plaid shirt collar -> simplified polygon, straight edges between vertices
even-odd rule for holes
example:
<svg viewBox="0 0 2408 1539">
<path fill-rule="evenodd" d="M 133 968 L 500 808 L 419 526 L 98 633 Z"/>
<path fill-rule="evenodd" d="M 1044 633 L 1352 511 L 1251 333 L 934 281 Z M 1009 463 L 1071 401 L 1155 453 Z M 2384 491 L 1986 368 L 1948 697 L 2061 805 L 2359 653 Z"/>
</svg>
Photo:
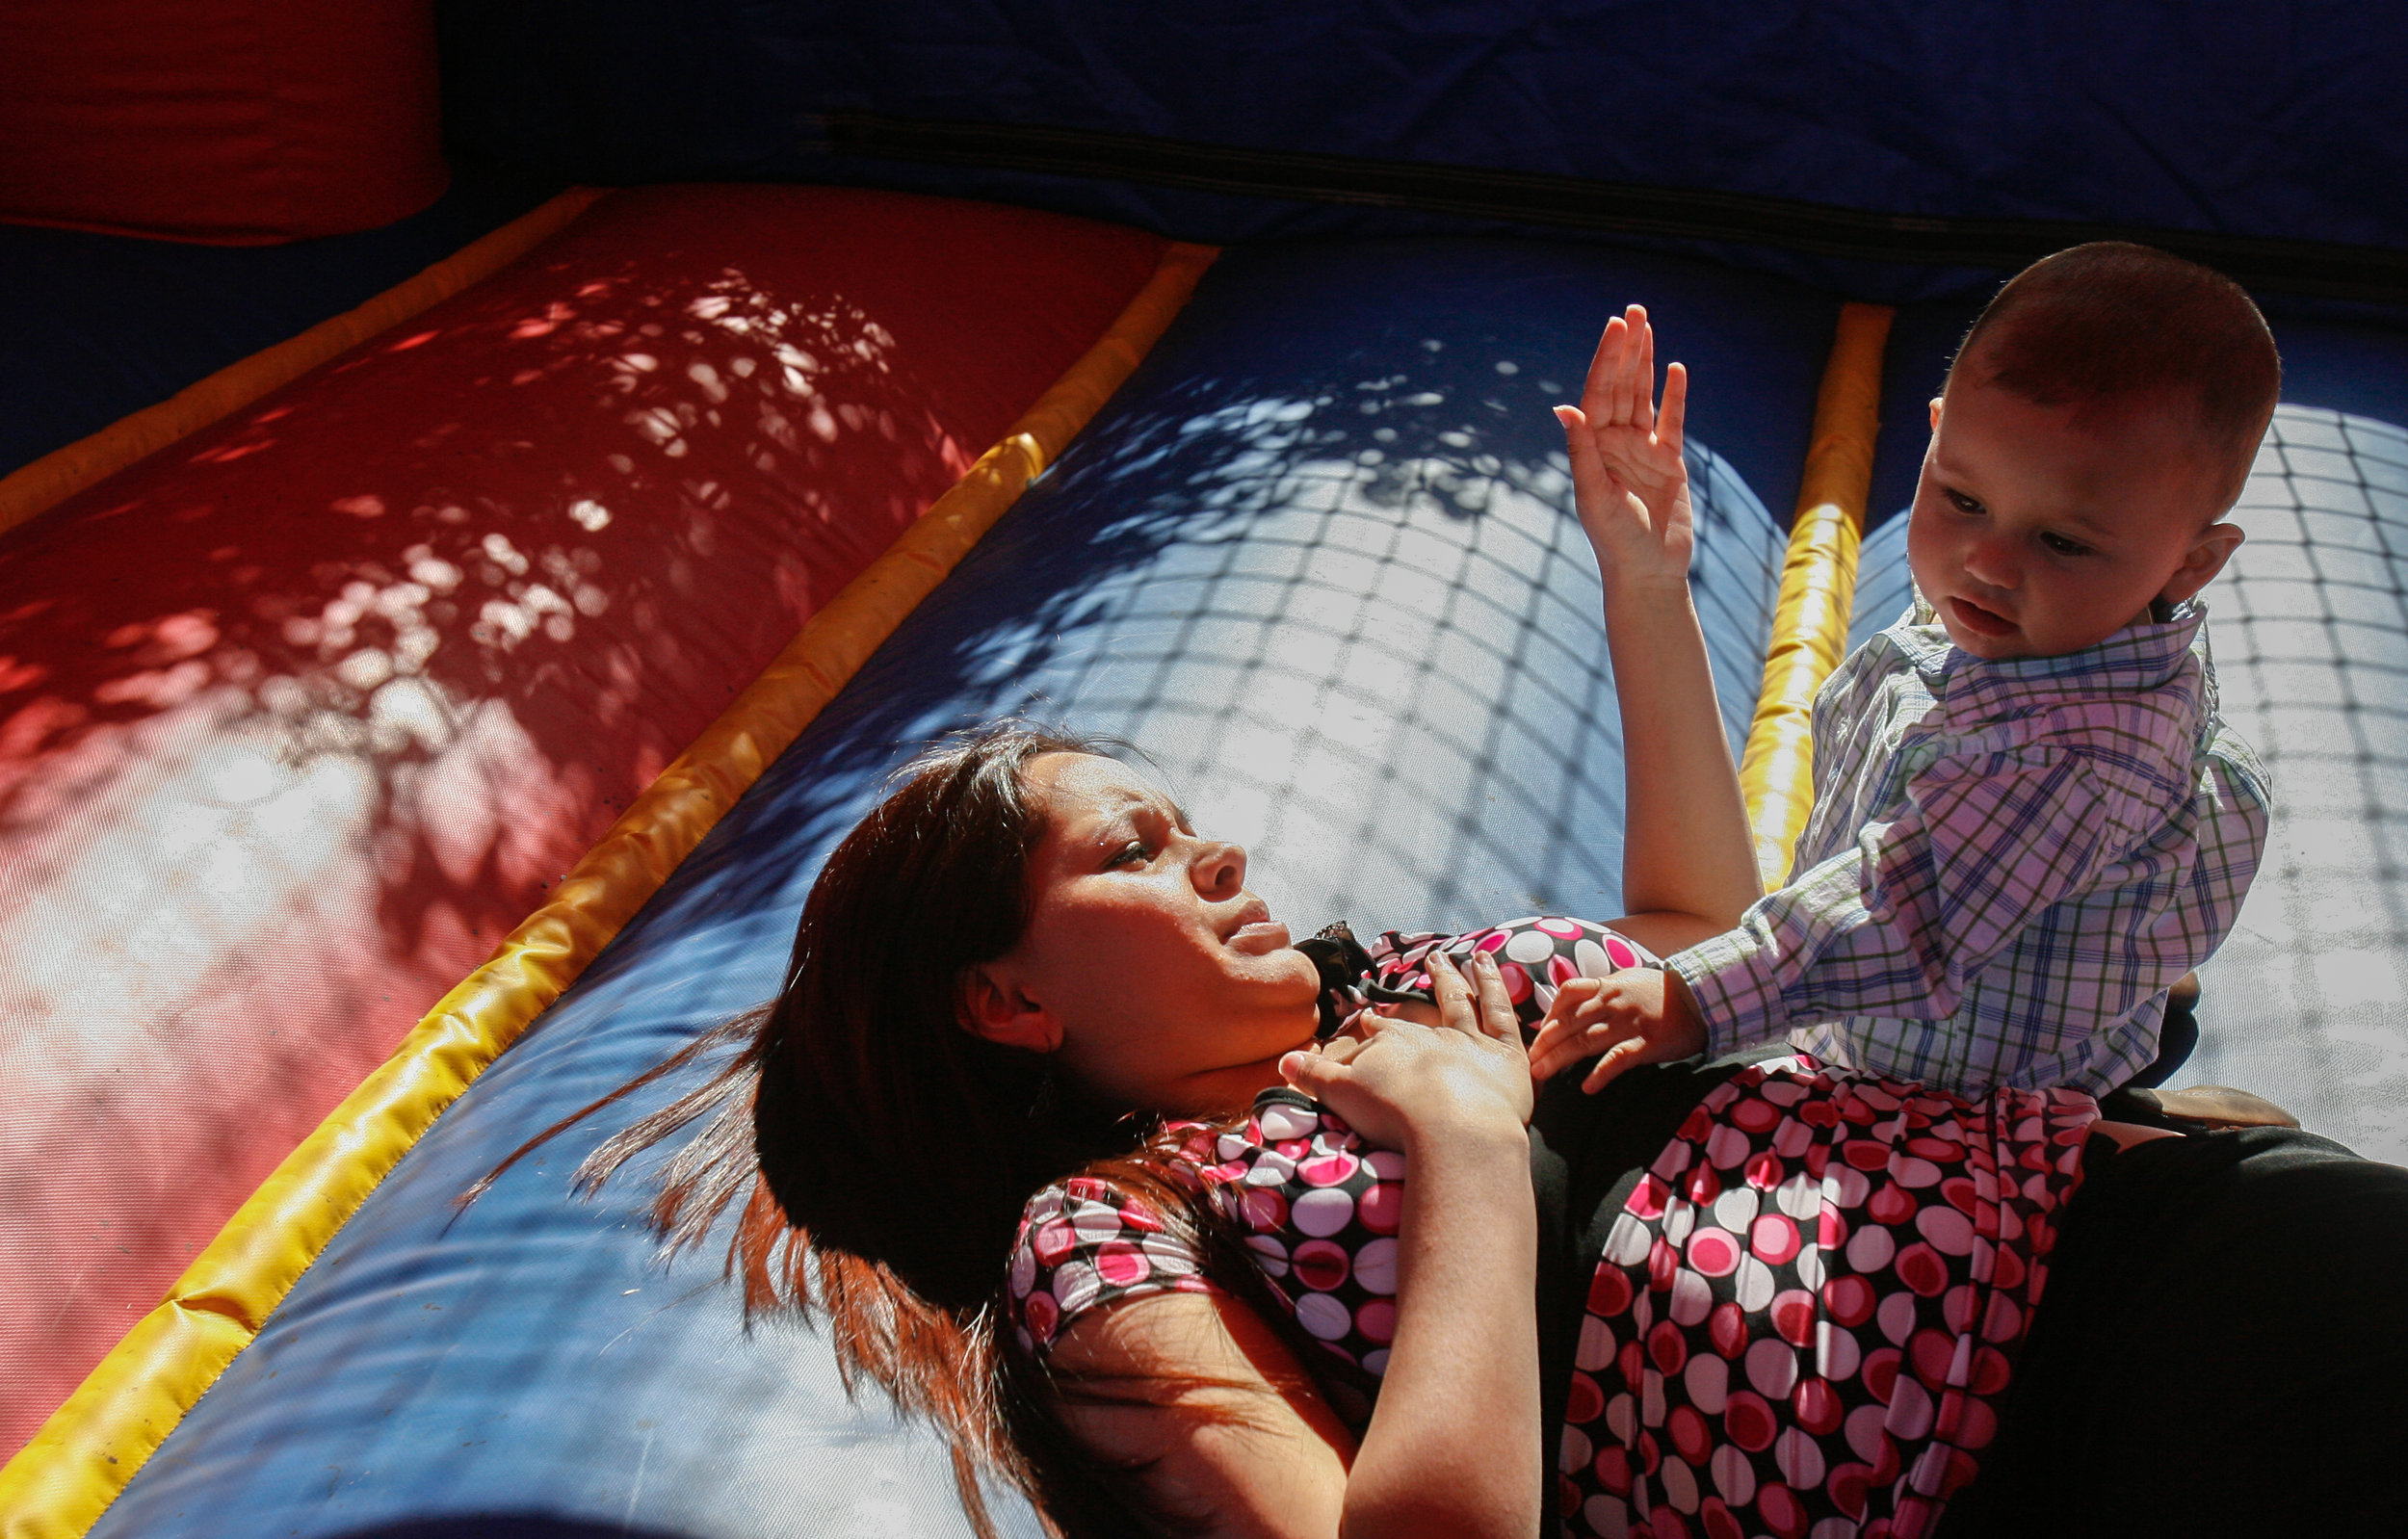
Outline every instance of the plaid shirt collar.
<svg viewBox="0 0 2408 1539">
<path fill-rule="evenodd" d="M 2130 625 L 2090 647 L 2063 655 L 1993 661 L 1980 659 L 1952 645 L 1932 606 L 1916 590 L 1909 613 L 1881 636 L 1917 673 L 1950 725 L 1961 729 L 1979 727 L 2029 710 L 2036 700 L 2098 699 L 2159 691 L 2190 676 L 2207 695 L 2206 674 L 2196 654 L 2207 613 L 2204 601 L 2194 596 L 2175 606 L 2167 621 Z"/>
</svg>

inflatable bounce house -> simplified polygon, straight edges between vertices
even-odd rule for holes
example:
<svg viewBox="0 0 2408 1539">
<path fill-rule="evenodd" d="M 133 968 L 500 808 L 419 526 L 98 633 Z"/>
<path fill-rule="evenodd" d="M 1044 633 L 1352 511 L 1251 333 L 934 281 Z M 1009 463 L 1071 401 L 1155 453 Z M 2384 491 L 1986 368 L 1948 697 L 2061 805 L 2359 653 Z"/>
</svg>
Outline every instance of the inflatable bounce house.
<svg viewBox="0 0 2408 1539">
<path fill-rule="evenodd" d="M 633 1182 L 580 1205 L 563 1177 L 604 1130 L 572 1132 L 462 1213 L 461 1190 L 525 1138 L 776 986 L 803 892 L 893 766 L 950 728 L 1020 710 L 1137 743 L 1208 826 L 1254 849 L 1257 886 L 1298 926 L 1456 926 L 1523 912 L 1618 913 L 1620 744 L 1594 569 L 1575 520 L 1557 425 L 1605 318 L 1637 300 L 1692 372 L 1697 592 L 1768 872 L 1780 874 L 1808 798 L 1804 710 L 1836 658 L 1902 609 L 1904 509 L 1950 349 L 2004 272 L 2083 239 L 2136 238 L 2221 267 L 2260 296 L 2285 355 L 2285 395 L 2238 514 L 2249 539 L 2211 595 L 2224 713 L 2270 764 L 2281 799 L 2269 851 L 2235 934 L 2203 973 L 2202 1035 L 2183 1077 L 2248 1087 L 2371 1158 L 2408 1160 L 2408 27 L 2387 7 L 1789 4 L 1123 7 L 1065 0 L 833 6 L 798 0 L 85 0 L 13 10 L 0 97 L 0 1533 L 34 1536 L 866 1536 L 964 1533 L 943 1448 L 873 1395 L 849 1396 L 810 1330 L 743 1318 L 715 1264 L 656 1265 Z"/>
</svg>

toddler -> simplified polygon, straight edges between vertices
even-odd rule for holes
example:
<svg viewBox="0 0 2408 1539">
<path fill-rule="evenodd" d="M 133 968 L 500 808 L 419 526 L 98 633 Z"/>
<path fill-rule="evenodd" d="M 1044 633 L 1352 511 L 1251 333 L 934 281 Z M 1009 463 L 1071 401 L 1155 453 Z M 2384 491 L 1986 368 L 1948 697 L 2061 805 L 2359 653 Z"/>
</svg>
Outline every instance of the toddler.
<svg viewBox="0 0 2408 1539">
<path fill-rule="evenodd" d="M 1668 944 L 1665 965 L 1568 983 L 1553 1002 L 1531 1054 L 1542 1076 L 1602 1052 L 1589 1089 L 1634 1063 L 1729 1051 L 1780 1036 L 1823 1059 L 1966 1093 L 2057 1084 L 2104 1093 L 2154 1062 L 2168 987 L 2205 958 L 2230 930 L 2265 840 L 2270 789 L 2264 768 L 2218 717 L 2200 593 L 2243 538 L 2222 516 L 2237 500 L 2276 401 L 2280 364 L 2265 322 L 2236 283 L 2146 247 L 2101 242 L 2047 257 L 2009 281 L 1974 324 L 1930 411 L 1931 431 L 1907 535 L 1916 596 L 1908 613 L 1844 662 L 1821 689 L 1814 713 L 1816 799 L 1786 886 L 1762 897 L 1719 717 L 1670 697 L 1625 705 L 1630 783 L 1625 900 L 1636 915 L 1711 888 L 1731 928 Z M 1579 514 L 1600 562 L 1616 679 L 1652 695 L 1712 688 L 1687 589 L 1690 507 L 1680 445 L 1687 375 L 1674 363 L 1656 409 L 1651 327 L 1636 305 L 1606 328 L 1579 407 L 1557 408 L 1569 438 Z"/>
</svg>

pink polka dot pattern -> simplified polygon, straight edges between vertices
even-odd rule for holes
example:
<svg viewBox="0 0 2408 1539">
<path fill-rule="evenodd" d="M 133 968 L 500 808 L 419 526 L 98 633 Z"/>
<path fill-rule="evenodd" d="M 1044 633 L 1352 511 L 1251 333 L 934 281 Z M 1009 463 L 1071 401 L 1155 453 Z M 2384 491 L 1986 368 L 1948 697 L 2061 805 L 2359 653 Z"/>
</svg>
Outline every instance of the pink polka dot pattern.
<svg viewBox="0 0 2408 1539">
<path fill-rule="evenodd" d="M 1561 1507 L 1569 1533 L 1816 1539 L 1919 1539 L 1931 1532 L 1948 1499 L 1974 1477 L 2045 1278 L 2058 1213 L 2079 1182 L 2081 1151 L 2097 1105 L 2079 1091 L 2009 1091 L 1972 1101 L 1824 1066 L 1801 1056 L 1751 1066 L 1701 1101 L 1636 1187 L 1612 1229 L 1590 1291 L 1559 1459 Z"/>
<path fill-rule="evenodd" d="M 1333 1408 L 1358 1430 L 1367 1424 L 1394 1333 L 1398 1223 L 1405 1165 L 1400 1153 L 1369 1149 L 1348 1126 L 1297 1092 L 1278 1087 L 1261 1093 L 1243 1126 L 1223 1130 L 1197 1124 L 1173 1125 L 1187 1138 L 1181 1156 L 1198 1170 L 1217 1214 L 1240 1235 L 1273 1301 L 1294 1316 L 1321 1355 L 1311 1366 Z M 1022 1351 L 1041 1357 L 1071 1320 L 1085 1311 L 1153 1292 L 1209 1291 L 1196 1258 L 1172 1243 L 1151 1209 L 1100 1182 L 1080 1177 L 1043 1190 L 1025 1208 L 1008 1270 L 1014 1339 Z"/>
<path fill-rule="evenodd" d="M 1361 997 L 1336 1003 L 1339 1016 L 1367 1000 L 1430 997 L 1426 958 L 1435 950 L 1461 963 L 1479 952 L 1495 956 L 1518 1017 L 1527 1031 L 1534 1031 L 1562 982 L 1577 977 L 1602 978 L 1621 969 L 1658 965 L 1658 958 L 1627 938 L 1593 921 L 1532 915 L 1460 935 L 1388 931 L 1367 947 L 1372 966 L 1364 986 L 1348 992 Z"/>
<path fill-rule="evenodd" d="M 1359 1430 L 1368 1422 L 1394 1332 L 1398 1233 L 1402 1210 L 1403 1156 L 1366 1147 L 1347 1125 L 1292 1090 L 1264 1091 L 1243 1128 L 1176 1123 L 1169 1132 L 1187 1138 L 1181 1157 L 1197 1170 L 1219 1215 L 1236 1229 L 1274 1302 L 1289 1311 L 1321 1351 L 1313 1368 L 1334 1409 Z M 1045 1189 L 1025 1209 L 1009 1268 L 1013 1339 L 1023 1351 L 1041 1356 L 1082 1312 L 1155 1291 L 1209 1291 L 1199 1259 L 1169 1239 L 1150 1209 L 1099 1182 L 1080 1177 Z M 1651 954 L 1608 927 L 1583 920 L 1535 915 L 1459 935 L 1385 933 L 1369 948 L 1371 970 L 1329 1001 L 1341 1018 L 1373 995 L 1428 989 L 1426 960 L 1434 948 L 1461 960 L 1479 951 L 1495 955 L 1524 1027 L 1533 1030 L 1563 980 L 1656 962 Z"/>
<path fill-rule="evenodd" d="M 1025 1207 L 1013 1247 L 1008 1273 L 1008 1296 L 1016 1343 L 1025 1353 L 1039 1354 L 1053 1343 L 1068 1320 L 1103 1302 L 1142 1292 L 1209 1291 L 1192 1252 L 1164 1234 L 1162 1222 L 1149 1207 L 1100 1181 L 1077 1177 L 1039 1191 Z M 1215 1153 L 1209 1129 L 1184 1124 L 1190 1133 L 1189 1154 L 1200 1163 Z"/>
</svg>

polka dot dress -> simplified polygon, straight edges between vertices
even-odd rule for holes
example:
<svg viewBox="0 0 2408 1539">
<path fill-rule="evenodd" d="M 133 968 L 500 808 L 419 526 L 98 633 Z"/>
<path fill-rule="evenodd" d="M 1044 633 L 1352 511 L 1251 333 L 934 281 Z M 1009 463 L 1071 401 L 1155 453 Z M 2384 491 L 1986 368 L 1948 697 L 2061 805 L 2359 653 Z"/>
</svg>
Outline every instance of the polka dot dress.
<svg viewBox="0 0 2408 1539">
<path fill-rule="evenodd" d="M 1614 1219 L 1590 1288 L 1559 1449 L 1562 1503 L 1574 1532 L 1792 1539 L 1918 1539 L 1930 1532 L 1947 1499 L 1974 1476 L 2044 1283 L 2057 1215 L 2074 1188 L 2095 1103 L 2080 1091 L 2005 1091 L 1968 1101 L 1795 1057 L 1750 1066 L 1695 1107 Z"/>
<path fill-rule="evenodd" d="M 1367 1424 L 1394 1334 L 1397 1241 L 1405 1156 L 1365 1147 L 1352 1130 L 1296 1091 L 1276 1087 L 1262 1093 L 1243 1127 L 1224 1132 L 1200 1124 L 1174 1125 L 1189 1137 L 1181 1155 L 1199 1172 L 1218 1213 L 1237 1226 L 1272 1293 L 1319 1349 L 1313 1367 L 1335 1411 L 1358 1430 Z M 1025 1210 L 1011 1262 L 1010 1295 L 1017 1340 L 1023 1350 L 1042 1354 L 1071 1317 L 1097 1305 L 1151 1292 L 1208 1291 L 1195 1258 L 1175 1250 L 1148 1207 L 1092 1180 L 1075 1179 L 1039 1193 Z M 1365 950 L 1338 928 L 1351 960 L 1324 1002 L 1341 1017 L 1372 1000 L 1430 1000 L 1426 958 L 1436 950 L 1464 960 L 1477 952 L 1494 954 L 1519 1019 L 1533 1030 L 1563 980 L 1655 963 L 1653 955 L 1607 927 L 1585 921 L 1532 916 L 1461 935 L 1386 932 Z"/>
<path fill-rule="evenodd" d="M 1588 921 L 1541 916 L 1526 918 L 1461 934 L 1384 932 L 1368 947 L 1351 952 L 1359 978 L 1328 981 L 1334 1008 L 1326 1013 L 1342 1017 L 1369 1002 L 1433 1001 L 1426 962 L 1431 952 L 1442 952 L 1459 964 L 1481 952 L 1495 957 L 1508 996 L 1526 1031 L 1534 1030 L 1563 982 L 1577 977 L 1603 978 L 1620 970 L 1660 964 L 1655 954 L 1608 927 Z"/>
<path fill-rule="evenodd" d="M 1559 1445 L 1559 1500 L 1572 1533 L 1811 1539 L 1920 1539 L 1976 1468 L 2044 1280 L 2057 1214 L 2075 1186 L 2094 1102 L 2076 1091 L 2007 1091 L 1971 1102 L 1796 1057 L 1751 1066 L 1707 1095 L 1654 1161 L 1610 1227 L 1589 1291 Z M 1310 1366 L 1342 1420 L 1367 1426 L 1393 1337 L 1404 1157 L 1367 1147 L 1344 1123 L 1294 1090 L 1269 1089 L 1238 1127 L 1180 1124 L 1181 1155 L 1252 1255 L 1270 1293 L 1316 1346 Z M 1008 1295 L 1017 1346 L 1041 1356 L 1080 1312 L 1150 1292 L 1211 1291 L 1195 1256 L 1168 1239 L 1156 1213 L 1105 1184 L 1082 1177 L 1047 1188 L 1028 1204 L 1011 1256 Z M 1360 990 L 1372 999 L 1426 991 L 1428 952 L 1498 951 L 1524 1025 L 1534 1025 L 1564 978 L 1653 961 L 1625 939 L 1584 922 L 1534 918 L 1462 937 L 1385 934 L 1370 948 Z"/>
</svg>

